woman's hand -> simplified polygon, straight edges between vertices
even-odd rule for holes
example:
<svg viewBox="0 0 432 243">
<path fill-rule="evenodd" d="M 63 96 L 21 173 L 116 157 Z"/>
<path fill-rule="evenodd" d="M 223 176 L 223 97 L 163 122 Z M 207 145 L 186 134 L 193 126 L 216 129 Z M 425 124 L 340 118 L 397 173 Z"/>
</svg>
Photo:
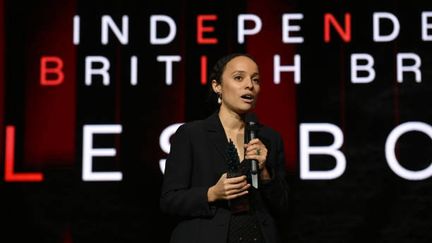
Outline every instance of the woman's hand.
<svg viewBox="0 0 432 243">
<path fill-rule="evenodd" d="M 268 151 L 265 145 L 257 138 L 251 140 L 248 144 L 245 144 L 246 151 L 245 158 L 248 159 L 253 159 L 257 161 L 258 161 L 258 166 L 260 171 L 261 171 L 260 175 L 261 179 L 267 180 L 271 179 L 270 175 L 266 167 L 266 162 Z"/>
<path fill-rule="evenodd" d="M 209 202 L 213 202 L 220 199 L 229 200 L 239 197 L 248 193 L 247 189 L 251 186 L 247 183 L 246 176 L 240 176 L 236 177 L 228 178 L 225 172 L 214 186 L 210 187 L 207 194 Z"/>
</svg>

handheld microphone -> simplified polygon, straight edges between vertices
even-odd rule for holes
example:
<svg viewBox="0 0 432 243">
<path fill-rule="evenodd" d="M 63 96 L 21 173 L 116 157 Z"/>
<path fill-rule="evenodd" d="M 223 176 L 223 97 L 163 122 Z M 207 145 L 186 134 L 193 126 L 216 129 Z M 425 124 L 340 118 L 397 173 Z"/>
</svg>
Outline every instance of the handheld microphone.
<svg viewBox="0 0 432 243">
<path fill-rule="evenodd" d="M 256 133 L 258 124 L 256 115 L 253 113 L 249 113 L 245 115 L 246 130 L 245 135 L 245 139 L 244 143 L 246 144 L 250 142 L 252 139 L 256 138 Z M 258 164 L 257 160 L 253 159 L 250 160 L 251 166 L 251 172 L 252 186 L 257 189 L 258 189 Z"/>
</svg>

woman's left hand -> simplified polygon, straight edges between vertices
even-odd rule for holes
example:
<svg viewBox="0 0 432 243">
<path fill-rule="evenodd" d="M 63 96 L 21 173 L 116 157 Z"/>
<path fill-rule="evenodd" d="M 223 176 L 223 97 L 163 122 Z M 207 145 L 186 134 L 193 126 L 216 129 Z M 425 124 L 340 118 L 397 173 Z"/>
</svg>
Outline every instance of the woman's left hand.
<svg viewBox="0 0 432 243">
<path fill-rule="evenodd" d="M 266 169 L 265 165 L 268 151 L 265 145 L 257 138 L 253 139 L 249 142 L 249 143 L 245 145 L 246 151 L 245 158 L 248 159 L 254 159 L 258 161 L 259 170 L 263 170 Z"/>
</svg>

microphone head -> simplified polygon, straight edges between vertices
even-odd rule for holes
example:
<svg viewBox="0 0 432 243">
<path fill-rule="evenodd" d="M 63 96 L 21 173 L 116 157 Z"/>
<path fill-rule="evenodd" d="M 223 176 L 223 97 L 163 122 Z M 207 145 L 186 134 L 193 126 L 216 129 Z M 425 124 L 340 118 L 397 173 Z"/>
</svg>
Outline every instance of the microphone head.
<svg viewBox="0 0 432 243">
<path fill-rule="evenodd" d="M 258 121 L 257 117 L 255 113 L 250 113 L 252 112 L 248 113 L 245 116 L 245 123 L 248 125 L 255 125 L 259 122 Z"/>
<path fill-rule="evenodd" d="M 258 129 L 258 121 L 257 117 L 255 113 L 247 113 L 245 116 L 246 129 L 245 132 L 245 143 L 249 143 L 249 141 L 255 138 L 256 138 L 257 134 L 256 133 Z"/>
</svg>

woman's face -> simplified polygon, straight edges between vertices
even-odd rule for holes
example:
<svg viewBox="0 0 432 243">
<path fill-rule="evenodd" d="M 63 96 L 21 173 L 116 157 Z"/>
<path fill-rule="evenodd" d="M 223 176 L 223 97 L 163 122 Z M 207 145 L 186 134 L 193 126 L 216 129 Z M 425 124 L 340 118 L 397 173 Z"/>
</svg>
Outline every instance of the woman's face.
<svg viewBox="0 0 432 243">
<path fill-rule="evenodd" d="M 249 111 L 255 107 L 258 95 L 260 91 L 260 78 L 257 64 L 251 59 L 245 56 L 238 56 L 228 62 L 222 75 L 221 84 L 215 83 L 213 86 L 216 92 L 221 94 L 222 100 L 222 106 L 239 114 L 243 114 Z"/>
</svg>

